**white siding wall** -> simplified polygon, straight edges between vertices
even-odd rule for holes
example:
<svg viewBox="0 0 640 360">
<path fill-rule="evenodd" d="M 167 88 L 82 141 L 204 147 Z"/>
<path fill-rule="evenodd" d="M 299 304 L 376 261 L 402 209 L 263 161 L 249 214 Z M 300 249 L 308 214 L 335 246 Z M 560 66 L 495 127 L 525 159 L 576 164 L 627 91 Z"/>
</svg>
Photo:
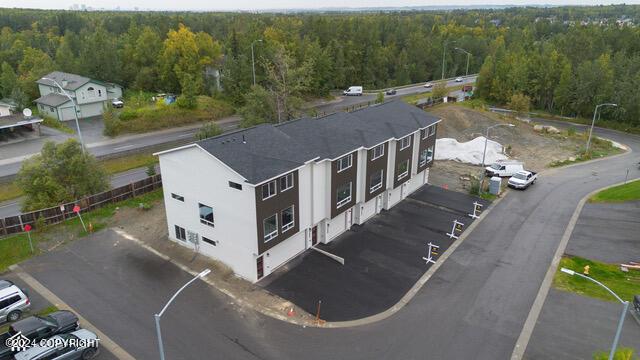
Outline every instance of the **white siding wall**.
<svg viewBox="0 0 640 360">
<path fill-rule="evenodd" d="M 79 104 L 79 117 L 84 118 L 96 116 L 98 116 L 102 114 L 104 109 L 104 102 L 93 102 L 95 103 L 91 103 Z"/>
<path fill-rule="evenodd" d="M 183 245 L 191 247 L 190 244 L 176 239 L 174 224 L 218 242 L 216 247 L 200 240 L 200 252 L 230 266 L 236 274 L 253 282 L 257 281 L 255 255 L 258 251 L 255 212 L 255 188 L 243 182 L 242 178 L 203 150 L 194 147 L 160 155 L 160 162 L 166 208 L 169 238 Z M 213 207 L 215 228 L 200 223 L 198 203 Z M 229 180 L 243 185 L 243 190 L 237 190 L 228 186 Z M 171 193 L 175 193 L 185 198 L 184 203 L 172 198 Z"/>
<path fill-rule="evenodd" d="M 11 115 L 10 106 L 0 105 L 0 116 L 6 116 Z"/>
<path fill-rule="evenodd" d="M 84 104 L 96 102 L 103 102 L 108 100 L 106 87 L 102 85 L 93 82 L 89 82 L 79 88 L 75 91 L 78 104 Z M 93 92 L 89 91 L 90 88 L 93 88 Z"/>
<path fill-rule="evenodd" d="M 122 97 L 123 93 L 122 87 L 118 86 L 109 86 L 107 90 L 108 92 L 107 96 L 109 100 L 113 99 L 120 98 Z"/>
</svg>

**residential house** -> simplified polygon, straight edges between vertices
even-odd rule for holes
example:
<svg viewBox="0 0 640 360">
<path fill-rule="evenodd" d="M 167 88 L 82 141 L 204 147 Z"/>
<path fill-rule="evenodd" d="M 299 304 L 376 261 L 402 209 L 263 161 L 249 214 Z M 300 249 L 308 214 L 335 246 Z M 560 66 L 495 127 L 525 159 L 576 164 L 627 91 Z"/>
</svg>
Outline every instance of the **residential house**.
<svg viewBox="0 0 640 360">
<path fill-rule="evenodd" d="M 0 100 L 0 117 L 4 116 L 8 116 L 12 114 L 16 109 L 17 105 L 16 104 L 12 99 L 4 98 Z"/>
<path fill-rule="evenodd" d="M 300 253 L 319 243 L 329 243 L 356 224 L 362 224 L 383 210 L 391 208 L 427 182 L 434 155 L 436 128 L 439 119 L 415 107 L 400 101 L 394 101 L 346 113 L 338 113 L 318 118 L 303 118 L 276 125 L 264 124 L 211 138 L 188 145 L 158 153 L 163 181 L 169 239 L 227 264 L 238 275 L 252 282 L 258 281 Z"/>
<path fill-rule="evenodd" d="M 122 87 L 116 84 L 95 80 L 87 77 L 56 71 L 46 75 L 40 79 L 36 81 L 41 96 L 34 101 L 37 105 L 41 115 L 55 118 L 62 121 L 75 119 L 74 112 L 74 105 L 64 93 L 65 91 L 76 102 L 77 108 L 77 114 L 79 118 L 85 118 L 102 115 L 105 107 L 109 106 L 110 100 L 122 97 Z M 60 86 L 56 86 L 56 81 Z"/>
</svg>

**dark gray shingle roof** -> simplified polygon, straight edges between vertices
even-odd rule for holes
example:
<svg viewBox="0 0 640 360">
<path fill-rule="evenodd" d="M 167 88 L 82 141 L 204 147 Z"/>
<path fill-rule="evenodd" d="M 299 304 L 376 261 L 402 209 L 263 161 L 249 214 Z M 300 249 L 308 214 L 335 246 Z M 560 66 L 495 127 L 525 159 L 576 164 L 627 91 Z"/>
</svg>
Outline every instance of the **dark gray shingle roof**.
<svg viewBox="0 0 640 360">
<path fill-rule="evenodd" d="M 69 90 L 73 91 L 77 89 L 92 80 L 90 78 L 79 75 L 61 72 L 59 71 L 54 71 L 44 76 L 35 82 L 39 84 L 50 86 L 56 86 L 52 81 L 44 79 L 47 78 L 52 79 L 58 82 L 65 90 Z"/>
<path fill-rule="evenodd" d="M 338 113 L 319 118 L 303 118 L 276 125 L 265 124 L 199 141 L 197 144 L 247 179 L 249 183 L 257 184 L 296 168 L 311 160 L 333 159 L 362 147 L 369 148 L 391 138 L 401 138 L 420 129 L 436 123 L 439 119 L 413 106 L 400 101 L 394 101 L 370 107 L 349 113 Z"/>
<path fill-rule="evenodd" d="M 34 101 L 34 102 L 48 106 L 56 107 L 65 103 L 69 101 L 69 100 L 66 96 L 54 93 L 50 93 L 35 100 Z"/>
</svg>

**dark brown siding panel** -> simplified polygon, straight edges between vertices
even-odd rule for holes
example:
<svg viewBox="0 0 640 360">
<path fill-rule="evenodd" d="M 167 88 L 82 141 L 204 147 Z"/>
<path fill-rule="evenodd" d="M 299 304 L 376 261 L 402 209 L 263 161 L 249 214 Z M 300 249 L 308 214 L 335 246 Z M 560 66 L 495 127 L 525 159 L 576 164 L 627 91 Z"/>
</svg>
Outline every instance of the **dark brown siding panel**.
<svg viewBox="0 0 640 360">
<path fill-rule="evenodd" d="M 386 186 L 386 180 L 388 172 L 387 165 L 388 157 L 389 143 L 384 143 L 384 152 L 383 156 L 374 160 L 371 160 L 373 155 L 373 148 L 367 151 L 367 161 L 365 181 L 365 201 L 369 201 L 381 193 L 385 192 Z M 384 169 L 382 184 L 381 188 L 371 193 L 370 190 L 370 176 L 379 171 Z"/>
<path fill-rule="evenodd" d="M 394 169 L 394 188 L 396 188 L 411 178 L 412 161 L 413 151 L 413 138 L 414 134 L 408 136 L 412 137 L 411 138 L 409 147 L 403 150 L 400 150 L 400 140 L 396 140 L 396 157 L 394 166 L 393 171 Z M 409 174 L 403 178 L 399 180 L 397 179 L 397 175 L 396 171 L 397 165 L 409 159 L 409 166 L 408 170 Z"/>
<path fill-rule="evenodd" d="M 331 168 L 331 219 L 350 208 L 356 203 L 357 181 L 358 153 L 356 151 L 351 153 L 353 155 L 352 166 L 349 168 L 339 173 L 337 172 L 338 160 L 332 161 Z M 338 209 L 336 205 L 337 188 L 341 185 L 352 181 L 352 198 L 350 202 L 342 206 Z"/>
<path fill-rule="evenodd" d="M 430 136 L 423 140 L 421 137 L 420 141 L 418 155 L 417 173 L 419 173 L 425 169 L 432 166 L 433 162 L 434 161 L 428 162 L 422 166 L 420 166 L 420 155 L 424 149 L 427 149 L 428 147 L 433 145 L 434 147 L 433 157 L 435 158 L 435 143 L 437 136 L 437 123 L 436 126 L 436 130 L 435 134 Z"/>
<path fill-rule="evenodd" d="M 279 177 L 276 179 L 277 183 L 277 195 L 262 201 L 262 185 L 257 186 L 255 190 L 256 204 L 256 211 L 258 242 L 259 255 L 295 234 L 299 231 L 299 216 L 300 212 L 299 203 L 299 184 L 298 171 L 294 171 L 294 187 L 281 193 Z M 278 236 L 265 243 L 264 238 L 263 220 L 274 214 L 277 214 L 278 220 Z M 282 234 L 281 212 L 290 206 L 294 204 L 294 227 Z"/>
</svg>

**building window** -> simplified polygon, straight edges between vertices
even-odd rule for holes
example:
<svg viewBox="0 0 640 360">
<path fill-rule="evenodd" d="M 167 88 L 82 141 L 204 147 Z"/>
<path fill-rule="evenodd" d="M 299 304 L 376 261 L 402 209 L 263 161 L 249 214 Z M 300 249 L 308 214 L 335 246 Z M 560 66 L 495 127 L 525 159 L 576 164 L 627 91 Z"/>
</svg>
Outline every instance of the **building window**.
<svg viewBox="0 0 640 360">
<path fill-rule="evenodd" d="M 186 234 L 185 229 L 179 226 L 175 225 L 175 235 L 178 240 L 186 241 Z"/>
<path fill-rule="evenodd" d="M 40 104 L 40 109 L 44 111 L 45 109 L 44 105 Z"/>
<path fill-rule="evenodd" d="M 264 242 L 267 242 L 273 239 L 278 236 L 277 216 L 278 215 L 274 214 L 273 215 L 263 220 Z"/>
<path fill-rule="evenodd" d="M 295 217 L 294 210 L 294 206 L 292 205 L 282 211 L 281 215 L 282 231 L 283 233 L 290 229 L 294 227 L 294 215 Z"/>
<path fill-rule="evenodd" d="M 427 130 L 429 129 L 421 129 L 420 131 L 420 135 L 421 139 L 425 140 L 428 136 L 428 132 Z"/>
<path fill-rule="evenodd" d="M 55 112 L 55 108 L 51 107 L 50 108 L 50 112 Z"/>
<path fill-rule="evenodd" d="M 293 173 L 290 173 L 280 178 L 280 191 L 283 192 L 293 187 L 294 185 L 294 178 Z"/>
<path fill-rule="evenodd" d="M 344 205 L 350 202 L 351 200 L 352 186 L 352 182 L 349 182 L 338 187 L 337 189 L 336 208 L 339 208 Z"/>
<path fill-rule="evenodd" d="M 408 175 L 409 167 L 409 160 L 405 160 L 397 165 L 396 171 L 397 175 L 397 180 L 399 180 L 407 176 Z"/>
<path fill-rule="evenodd" d="M 435 124 L 428 127 L 428 136 L 431 136 L 435 134 L 436 130 L 436 126 Z"/>
<path fill-rule="evenodd" d="M 383 170 L 381 170 L 371 175 L 370 180 L 370 193 L 372 193 L 377 190 L 381 188 L 383 184 Z"/>
<path fill-rule="evenodd" d="M 102 92 L 101 89 L 98 89 L 98 97 L 101 97 L 102 96 Z"/>
<path fill-rule="evenodd" d="M 239 190 L 242 190 L 242 185 L 231 181 L 227 182 L 229 183 L 229 187 Z"/>
<path fill-rule="evenodd" d="M 410 135 L 405 137 L 400 140 L 400 150 L 403 150 L 409 147 L 410 145 L 411 136 Z"/>
<path fill-rule="evenodd" d="M 178 195 L 174 193 L 171 193 L 171 196 L 172 198 L 182 202 L 184 202 L 184 200 L 185 200 L 183 196 Z"/>
<path fill-rule="evenodd" d="M 276 195 L 277 191 L 276 190 L 276 181 L 274 180 L 270 182 L 263 185 L 262 186 L 262 199 L 265 200 Z"/>
<path fill-rule="evenodd" d="M 341 172 L 351 167 L 352 166 L 353 154 L 350 154 L 346 156 L 339 159 L 337 168 L 338 168 L 337 172 Z"/>
<path fill-rule="evenodd" d="M 433 146 L 428 147 L 428 148 L 423 150 L 420 154 L 420 166 L 424 166 L 427 163 L 433 160 Z"/>
<path fill-rule="evenodd" d="M 384 154 L 384 148 L 385 148 L 384 144 L 383 144 L 376 146 L 373 150 L 371 160 L 375 160 L 383 156 Z"/>
<path fill-rule="evenodd" d="M 199 210 L 200 222 L 203 224 L 208 225 L 214 227 L 214 217 L 213 210 L 211 207 L 199 203 Z"/>
<path fill-rule="evenodd" d="M 200 238 L 206 243 L 210 244 L 214 246 L 217 246 L 217 242 L 213 240 L 207 238 L 203 236 Z"/>
<path fill-rule="evenodd" d="M 95 89 L 93 87 L 89 87 L 88 89 L 87 87 L 87 95 L 90 99 L 91 98 L 95 97 Z"/>
</svg>

